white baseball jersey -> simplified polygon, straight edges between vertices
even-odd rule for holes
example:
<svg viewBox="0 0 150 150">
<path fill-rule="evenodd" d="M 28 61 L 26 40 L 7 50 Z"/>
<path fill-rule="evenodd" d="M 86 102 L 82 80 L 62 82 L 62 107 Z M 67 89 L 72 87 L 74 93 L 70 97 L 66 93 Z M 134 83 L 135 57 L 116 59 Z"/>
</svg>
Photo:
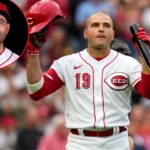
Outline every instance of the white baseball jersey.
<svg viewBox="0 0 150 150">
<path fill-rule="evenodd" d="M 141 79 L 141 66 L 138 61 L 131 57 L 123 55 L 111 50 L 109 55 L 103 59 L 99 61 L 91 57 L 86 49 L 78 53 L 63 57 L 55 61 L 51 67 L 55 70 L 59 77 L 65 84 L 64 88 L 65 92 L 65 105 L 66 127 L 69 128 L 87 128 L 94 127 L 99 128 L 121 126 L 125 126 L 129 125 L 128 113 L 129 113 L 131 109 L 130 102 L 131 93 L 132 89 Z"/>
<path fill-rule="evenodd" d="M 0 54 L 0 68 L 6 67 L 7 66 L 11 64 L 19 58 L 19 56 L 18 55 L 14 53 L 10 50 L 7 48 L 3 49 L 5 50 Z"/>
</svg>

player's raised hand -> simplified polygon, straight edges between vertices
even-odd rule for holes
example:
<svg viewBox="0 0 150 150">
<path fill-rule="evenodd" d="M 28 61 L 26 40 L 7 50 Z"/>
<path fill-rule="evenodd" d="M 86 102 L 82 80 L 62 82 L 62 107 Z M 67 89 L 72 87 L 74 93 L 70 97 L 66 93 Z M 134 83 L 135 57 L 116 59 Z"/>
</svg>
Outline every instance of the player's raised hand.
<svg viewBox="0 0 150 150">
<path fill-rule="evenodd" d="M 26 18 L 28 24 L 29 30 L 28 29 L 29 37 L 28 43 L 26 49 L 28 50 L 29 54 L 38 54 L 40 49 L 41 49 L 42 45 L 45 43 L 46 39 L 46 33 L 48 28 L 51 23 L 57 19 L 61 18 L 65 18 L 61 9 L 58 4 L 54 1 L 50 0 L 42 0 L 44 1 L 40 1 L 31 6 L 29 10 L 27 11 Z"/>
<path fill-rule="evenodd" d="M 39 54 L 39 52 L 41 48 L 42 47 L 36 46 L 38 45 L 42 45 L 43 41 L 42 43 L 38 41 L 40 40 L 37 39 L 33 37 L 35 36 L 31 37 L 33 36 L 30 36 L 28 41 L 26 49 L 28 50 L 28 54 L 33 55 Z M 36 43 L 38 44 L 33 44 Z M 33 41 L 34 41 L 34 42 L 33 43 Z"/>
<path fill-rule="evenodd" d="M 146 32 L 144 28 L 140 27 L 142 28 L 139 28 L 137 33 L 136 34 L 138 39 L 139 39 L 143 42 L 147 43 L 147 44 L 150 49 L 150 38 Z M 131 39 L 133 44 L 137 51 L 139 56 L 142 57 L 141 53 L 137 44 L 133 36 L 134 35 L 131 35 Z"/>
<path fill-rule="evenodd" d="M 136 34 L 138 38 L 142 41 L 147 43 L 147 44 L 150 49 L 150 38 L 146 32 L 144 28 L 139 28 L 138 32 Z"/>
<path fill-rule="evenodd" d="M 47 29 L 45 28 L 41 31 L 36 33 L 30 34 L 29 33 L 29 37 L 26 49 L 28 50 L 28 54 L 32 55 L 36 55 L 40 53 L 39 52 L 41 48 L 46 41 L 45 33 Z"/>
</svg>

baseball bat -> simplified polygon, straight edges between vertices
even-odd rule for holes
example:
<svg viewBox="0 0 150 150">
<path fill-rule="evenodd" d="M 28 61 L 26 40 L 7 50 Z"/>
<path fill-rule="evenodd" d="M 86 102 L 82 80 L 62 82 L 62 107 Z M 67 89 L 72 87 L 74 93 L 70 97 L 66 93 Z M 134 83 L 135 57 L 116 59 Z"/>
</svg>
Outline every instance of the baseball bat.
<svg viewBox="0 0 150 150">
<path fill-rule="evenodd" d="M 138 38 L 136 34 L 138 32 L 139 26 L 138 24 L 133 24 L 130 26 L 130 30 L 136 43 L 137 43 L 139 49 L 145 61 L 149 68 L 150 68 L 150 50 L 147 44 L 139 39 Z"/>
</svg>

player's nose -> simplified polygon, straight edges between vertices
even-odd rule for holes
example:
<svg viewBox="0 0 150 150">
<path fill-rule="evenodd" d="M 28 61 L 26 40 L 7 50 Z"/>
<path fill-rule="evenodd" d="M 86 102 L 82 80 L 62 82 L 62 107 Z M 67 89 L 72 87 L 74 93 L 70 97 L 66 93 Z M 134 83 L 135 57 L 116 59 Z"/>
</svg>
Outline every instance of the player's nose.
<svg viewBox="0 0 150 150">
<path fill-rule="evenodd" d="M 100 24 L 98 30 L 100 32 L 104 32 L 104 28 L 102 24 Z"/>
</svg>

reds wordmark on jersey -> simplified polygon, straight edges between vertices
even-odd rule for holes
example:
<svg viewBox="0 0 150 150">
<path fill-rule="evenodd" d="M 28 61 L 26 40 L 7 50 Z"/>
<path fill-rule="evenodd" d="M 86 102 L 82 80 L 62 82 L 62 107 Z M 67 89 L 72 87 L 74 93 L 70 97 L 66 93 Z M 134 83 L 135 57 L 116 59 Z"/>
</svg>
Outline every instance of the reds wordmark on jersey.
<svg viewBox="0 0 150 150">
<path fill-rule="evenodd" d="M 141 79 L 141 66 L 138 61 L 128 56 L 125 56 L 116 52 L 112 50 L 109 55 L 100 61 L 98 61 L 91 57 L 86 50 L 81 51 L 81 52 L 60 58 L 60 59 L 55 61 L 51 67 L 51 68 L 55 70 L 59 77 L 65 84 L 64 88 L 65 92 L 65 101 L 66 113 L 65 111 L 66 119 L 66 127 L 71 128 L 79 128 L 94 127 L 99 128 L 117 126 L 126 126 L 129 124 L 128 115 L 131 109 L 130 102 L 130 98 L 132 89 Z"/>
</svg>

